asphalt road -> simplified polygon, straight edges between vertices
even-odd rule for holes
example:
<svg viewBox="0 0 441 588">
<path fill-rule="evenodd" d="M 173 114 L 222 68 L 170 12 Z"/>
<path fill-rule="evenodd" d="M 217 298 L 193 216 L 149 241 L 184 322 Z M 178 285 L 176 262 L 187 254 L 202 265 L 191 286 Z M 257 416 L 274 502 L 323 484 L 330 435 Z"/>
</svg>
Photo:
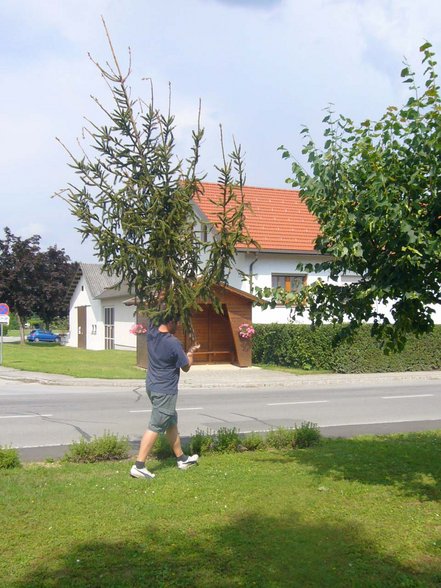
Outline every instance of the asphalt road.
<svg viewBox="0 0 441 588">
<path fill-rule="evenodd" d="M 207 388 L 203 386 L 181 387 L 178 405 L 179 425 L 182 436 L 189 436 L 199 429 L 214 431 L 221 427 L 236 427 L 240 432 L 263 431 L 280 426 L 291 427 L 304 421 L 316 422 L 326 436 L 350 436 L 367 433 L 406 432 L 441 428 L 441 379 L 396 379 L 386 377 L 377 381 L 360 378 L 300 381 L 290 380 L 282 386 L 277 386 L 277 380 L 271 387 L 258 381 L 253 385 L 239 387 L 227 386 Z M 150 417 L 150 406 L 142 383 L 138 382 L 124 386 L 112 385 L 82 385 L 70 386 L 0 380 L 0 445 L 20 448 L 23 459 L 41 459 L 48 456 L 58 457 L 71 442 L 82 438 L 89 439 L 106 431 L 128 436 L 135 448 Z"/>
</svg>

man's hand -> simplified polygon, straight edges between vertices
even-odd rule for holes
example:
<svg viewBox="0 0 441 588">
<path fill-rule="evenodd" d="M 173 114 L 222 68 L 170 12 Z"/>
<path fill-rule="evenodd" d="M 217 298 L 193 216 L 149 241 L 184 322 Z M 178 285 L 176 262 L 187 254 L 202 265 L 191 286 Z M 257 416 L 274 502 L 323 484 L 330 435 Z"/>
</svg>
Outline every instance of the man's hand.
<svg viewBox="0 0 441 588">
<path fill-rule="evenodd" d="M 193 363 L 193 354 L 196 350 L 200 348 L 200 344 L 196 344 L 192 346 L 191 346 L 187 352 L 187 355 L 189 363 L 185 366 L 181 368 L 184 372 L 188 372 L 190 368 Z"/>
<path fill-rule="evenodd" d="M 192 346 L 191 346 L 187 352 L 187 355 L 191 354 L 191 355 L 197 350 L 200 348 L 200 344 L 196 344 Z"/>
</svg>

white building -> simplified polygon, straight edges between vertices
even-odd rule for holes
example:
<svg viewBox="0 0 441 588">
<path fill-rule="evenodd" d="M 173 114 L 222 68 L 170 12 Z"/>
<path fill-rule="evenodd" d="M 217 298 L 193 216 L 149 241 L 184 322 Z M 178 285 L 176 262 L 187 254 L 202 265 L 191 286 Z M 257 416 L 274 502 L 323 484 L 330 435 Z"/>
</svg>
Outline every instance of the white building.
<svg viewBox="0 0 441 588">
<path fill-rule="evenodd" d="M 136 336 L 129 332 L 131 326 L 134 322 L 134 307 L 129 307 L 123 304 L 130 296 L 126 285 L 119 286 L 119 280 L 102 272 L 100 264 L 86 264 L 80 263 L 79 268 L 70 290 L 69 333 L 68 346 L 94 350 L 113 349 L 127 349 L 134 350 L 136 346 Z"/>
</svg>

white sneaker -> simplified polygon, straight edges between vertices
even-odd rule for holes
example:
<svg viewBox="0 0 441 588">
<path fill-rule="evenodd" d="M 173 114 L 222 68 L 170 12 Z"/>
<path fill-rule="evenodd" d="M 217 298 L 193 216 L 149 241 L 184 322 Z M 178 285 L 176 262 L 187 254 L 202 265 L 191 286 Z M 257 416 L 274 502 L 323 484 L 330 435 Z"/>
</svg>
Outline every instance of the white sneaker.
<svg viewBox="0 0 441 588">
<path fill-rule="evenodd" d="M 199 455 L 195 454 L 191 456 L 187 456 L 185 460 L 179 460 L 177 461 L 177 465 L 179 469 L 186 469 L 198 463 Z"/>
<path fill-rule="evenodd" d="M 148 478 L 150 479 L 155 478 L 155 474 L 154 474 L 145 468 L 146 467 L 139 469 L 134 465 L 133 465 L 130 471 L 130 473 L 131 477 L 136 478 Z"/>
</svg>

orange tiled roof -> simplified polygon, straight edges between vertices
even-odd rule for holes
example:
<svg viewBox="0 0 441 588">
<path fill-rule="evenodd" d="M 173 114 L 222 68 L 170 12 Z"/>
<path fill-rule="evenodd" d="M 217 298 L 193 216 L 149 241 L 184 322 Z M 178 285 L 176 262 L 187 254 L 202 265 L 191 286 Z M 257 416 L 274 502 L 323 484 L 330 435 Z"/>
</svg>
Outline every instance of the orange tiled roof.
<svg viewBox="0 0 441 588">
<path fill-rule="evenodd" d="M 316 219 L 308 210 L 306 206 L 299 197 L 299 192 L 294 190 L 263 188 L 244 186 L 245 201 L 250 204 L 251 208 L 246 210 L 246 225 L 252 238 L 258 242 L 263 250 L 297 251 L 314 252 L 314 242 L 319 232 L 319 225 Z M 218 200 L 221 195 L 218 184 L 205 182 L 202 184 L 204 191 L 195 201 L 196 204 L 211 223 L 216 224 L 216 207 L 210 200 Z"/>
</svg>

